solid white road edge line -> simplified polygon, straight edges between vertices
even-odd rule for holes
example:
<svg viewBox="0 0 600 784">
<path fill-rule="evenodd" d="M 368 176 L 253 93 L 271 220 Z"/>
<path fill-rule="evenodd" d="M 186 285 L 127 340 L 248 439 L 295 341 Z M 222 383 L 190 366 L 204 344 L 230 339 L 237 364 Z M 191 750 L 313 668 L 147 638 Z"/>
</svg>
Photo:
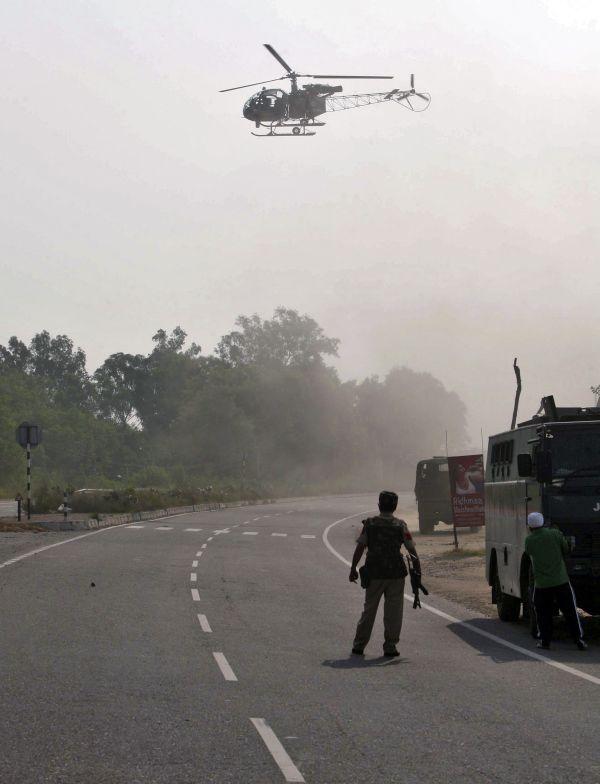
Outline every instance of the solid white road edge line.
<svg viewBox="0 0 600 784">
<path fill-rule="evenodd" d="M 212 633 L 212 630 L 207 619 L 206 615 L 202 614 L 197 615 L 202 631 L 208 633 Z"/>
<path fill-rule="evenodd" d="M 35 555 L 56 547 L 64 545 L 87 537 L 104 533 L 125 527 L 130 527 L 131 523 L 123 523 L 112 526 L 109 526 L 83 534 L 32 550 L 8 560 L 0 564 L 0 569 L 7 567 Z M 175 517 L 193 514 L 189 512 L 184 512 L 157 518 L 146 519 L 144 523 L 168 519 Z"/>
<path fill-rule="evenodd" d="M 197 588 L 192 588 L 191 590 L 191 594 L 193 601 L 200 601 L 200 597 L 199 592 Z"/>
<path fill-rule="evenodd" d="M 125 523 L 118 525 L 104 528 L 64 540 L 29 551 L 0 564 L 0 569 L 8 566 L 35 555 L 56 547 L 91 536 L 113 530 L 128 525 Z"/>
<path fill-rule="evenodd" d="M 0 564 L 0 569 L 6 567 L 35 555 L 56 547 L 91 536 L 96 535 L 124 527 L 128 527 L 132 524 L 127 523 L 123 523 L 112 526 L 109 526 L 54 543 L 22 554 Z M 167 519 L 174 517 L 186 515 L 191 513 L 188 512 L 184 513 L 179 513 L 162 517 L 148 519 L 144 522 L 150 522 Z"/>
<path fill-rule="evenodd" d="M 285 749 L 273 731 L 263 718 L 250 718 L 251 721 L 282 773 L 287 782 L 305 782 L 304 778 L 287 753 Z"/>
<path fill-rule="evenodd" d="M 228 662 L 226 658 L 222 652 L 213 652 L 213 656 L 217 663 L 225 680 L 230 681 L 236 681 L 238 680 Z"/>
<path fill-rule="evenodd" d="M 422 601 L 420 607 L 452 623 L 458 624 L 468 629 L 472 632 L 530 658 L 600 686 L 600 678 L 594 676 L 564 664 L 548 657 L 529 650 L 488 632 L 478 628 L 468 621 L 463 621 L 448 614 Z M 325 545 L 333 555 L 345 564 L 351 567 L 351 563 L 333 548 L 328 539 L 328 533 L 335 526 L 345 521 L 365 514 L 365 512 L 360 512 L 333 522 L 323 531 L 322 538 Z M 408 594 L 404 594 L 405 600 L 412 602 L 414 597 Z"/>
</svg>

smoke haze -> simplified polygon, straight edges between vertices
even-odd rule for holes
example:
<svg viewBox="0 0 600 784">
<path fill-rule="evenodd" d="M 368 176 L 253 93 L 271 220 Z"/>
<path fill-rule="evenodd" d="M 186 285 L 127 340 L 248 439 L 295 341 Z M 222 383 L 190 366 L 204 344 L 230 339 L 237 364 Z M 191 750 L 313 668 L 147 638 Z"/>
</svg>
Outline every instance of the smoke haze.
<svg viewBox="0 0 600 784">
<path fill-rule="evenodd" d="M 512 357 L 519 356 L 524 382 L 520 419 L 532 414 L 543 394 L 555 393 L 558 405 L 593 403 L 589 385 L 598 383 L 597 259 L 599 242 L 600 12 L 592 2 L 446 3 L 428 0 L 418 4 L 343 2 L 193 2 L 35 2 L 24 0 L 0 10 L 3 74 L 1 261 L 3 285 L 0 344 L 14 333 L 25 339 L 42 330 L 70 335 L 87 350 L 91 370 L 113 351 L 148 352 L 148 338 L 159 326 L 180 324 L 207 352 L 242 312 L 269 316 L 278 304 L 308 313 L 341 342 L 338 370 L 343 378 L 386 373 L 394 364 L 429 371 L 465 401 L 473 444 L 484 434 L 509 426 L 514 388 Z M 311 139 L 255 139 L 240 110 L 252 89 L 219 95 L 218 89 L 280 76 L 280 68 L 261 45 L 270 41 L 295 69 L 312 72 L 395 74 L 394 86 L 405 87 L 414 71 L 418 88 L 433 94 L 430 110 L 415 116 L 394 105 L 380 105 L 326 117 L 327 125 Z M 344 82 L 345 93 L 378 89 L 378 83 Z"/>
</svg>

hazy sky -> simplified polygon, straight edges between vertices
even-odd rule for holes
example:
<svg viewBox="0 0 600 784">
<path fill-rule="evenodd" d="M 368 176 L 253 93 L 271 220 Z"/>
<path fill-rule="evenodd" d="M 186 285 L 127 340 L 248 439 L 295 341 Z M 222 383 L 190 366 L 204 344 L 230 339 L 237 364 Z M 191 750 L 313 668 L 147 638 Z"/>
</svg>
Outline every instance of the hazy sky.
<svg viewBox="0 0 600 784">
<path fill-rule="evenodd" d="M 394 363 L 432 372 L 466 401 L 473 440 L 509 424 L 513 392 L 512 358 L 518 355 L 523 373 L 522 419 L 534 411 L 542 394 L 554 393 L 559 404 L 591 404 L 590 384 L 600 383 L 598 299 L 600 116 L 600 7 L 597 2 L 442 0 L 360 2 L 353 0 L 174 2 L 7 0 L 0 9 L 0 63 L 3 76 L 0 133 L 1 343 L 14 333 L 25 340 L 41 329 L 68 334 L 87 351 L 91 370 L 114 351 L 147 352 L 155 329 L 180 324 L 208 351 L 239 315 L 256 311 L 267 318 L 278 304 L 308 312 L 342 342 L 338 366 L 343 378 L 385 373 Z M 389 103 L 331 115 L 317 136 L 304 139 L 255 139 L 240 111 L 253 89 L 219 95 L 218 89 L 281 75 L 281 69 L 261 45 L 271 42 L 294 68 L 310 72 L 395 74 L 394 83 L 345 82 L 346 93 L 405 85 L 414 71 L 417 87 L 433 94 L 430 110 L 416 115 Z"/>
</svg>

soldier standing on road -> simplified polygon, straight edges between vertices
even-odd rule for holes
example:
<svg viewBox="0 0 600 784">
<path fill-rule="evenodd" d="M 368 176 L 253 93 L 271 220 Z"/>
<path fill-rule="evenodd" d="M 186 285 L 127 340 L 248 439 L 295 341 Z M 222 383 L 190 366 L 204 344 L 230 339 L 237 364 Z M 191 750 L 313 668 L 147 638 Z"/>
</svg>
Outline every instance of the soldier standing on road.
<svg viewBox="0 0 600 784">
<path fill-rule="evenodd" d="M 539 511 L 528 514 L 527 523 L 530 533 L 525 540 L 525 551 L 529 556 L 533 564 L 534 582 L 533 602 L 536 612 L 539 632 L 541 639 L 537 644 L 538 648 L 549 649 L 552 638 L 554 604 L 557 603 L 568 625 L 572 638 L 580 650 L 586 650 L 587 646 L 583 639 L 583 632 L 577 611 L 574 593 L 568 578 L 564 557 L 569 551 L 569 544 L 559 529 L 544 527 L 544 517 Z"/>
<path fill-rule="evenodd" d="M 352 653 L 358 655 L 364 655 L 364 650 L 370 639 L 380 600 L 384 596 L 384 655 L 390 657 L 400 656 L 397 647 L 399 640 L 403 617 L 404 587 L 407 570 L 400 548 L 404 544 L 413 561 L 416 571 L 420 573 L 420 565 L 416 549 L 406 523 L 394 516 L 398 501 L 397 493 L 385 490 L 379 494 L 379 516 L 363 520 L 363 529 L 358 539 L 352 562 L 349 578 L 351 582 L 356 582 L 358 578 L 357 567 L 366 548 L 367 550 L 366 564 L 367 582 L 364 609 L 356 630 Z"/>
</svg>

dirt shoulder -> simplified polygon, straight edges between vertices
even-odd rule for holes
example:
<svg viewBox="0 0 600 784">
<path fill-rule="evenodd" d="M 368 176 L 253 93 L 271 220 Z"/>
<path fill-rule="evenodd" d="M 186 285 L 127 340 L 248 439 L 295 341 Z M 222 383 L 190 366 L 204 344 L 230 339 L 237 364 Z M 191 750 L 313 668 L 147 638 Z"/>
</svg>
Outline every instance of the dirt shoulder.
<svg viewBox="0 0 600 784">
<path fill-rule="evenodd" d="M 468 529 L 457 529 L 459 548 L 455 547 L 452 527 L 439 523 L 432 535 L 419 535 L 417 521 L 407 514 L 406 519 L 413 534 L 416 546 L 422 562 L 423 582 L 432 593 L 440 595 L 471 609 L 490 616 L 496 616 L 496 609 L 491 603 L 491 592 L 485 577 L 485 534 L 483 528 L 473 532 Z"/>
<path fill-rule="evenodd" d="M 496 615 L 495 607 L 491 603 L 491 592 L 485 577 L 485 542 L 483 532 L 458 534 L 459 548 L 455 549 L 452 532 L 437 531 L 431 536 L 418 536 L 414 538 L 421 558 L 425 584 L 430 590 L 471 609 L 476 610 L 487 615 Z"/>
</svg>

